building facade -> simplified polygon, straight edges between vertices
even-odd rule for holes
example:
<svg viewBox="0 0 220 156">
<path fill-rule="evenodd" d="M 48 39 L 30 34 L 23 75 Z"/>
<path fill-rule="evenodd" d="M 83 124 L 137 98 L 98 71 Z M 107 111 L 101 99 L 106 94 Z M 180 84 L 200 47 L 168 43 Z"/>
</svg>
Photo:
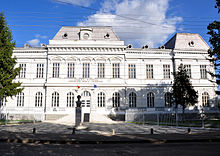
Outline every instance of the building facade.
<svg viewBox="0 0 220 156">
<path fill-rule="evenodd" d="M 196 106 L 187 108 L 186 112 L 194 112 L 203 109 L 209 113 L 217 112 L 217 96 L 215 92 L 217 89 L 217 85 L 209 80 L 216 81 L 206 72 L 214 70 L 214 66 L 207 60 L 209 47 L 199 34 L 178 33 L 163 46 L 154 49 L 150 48 L 146 45 L 141 48 L 132 48 L 131 45 L 125 46 L 123 41 L 121 41 L 113 31 L 111 27 L 62 27 L 52 40 L 50 40 L 48 45 L 41 44 L 41 47 L 31 47 L 26 44 L 23 48 L 14 48 L 14 54 L 17 58 L 17 66 L 21 67 L 20 73 L 16 80 L 22 82 L 23 92 L 8 100 L 7 104 L 1 103 L 1 114 L 6 114 L 8 118 L 14 119 L 21 118 L 34 118 L 37 120 L 53 120 L 61 118 L 67 115 L 75 113 L 75 108 L 78 95 L 81 95 L 82 107 L 82 117 L 84 121 L 93 121 L 102 120 L 100 115 L 119 114 L 124 115 L 128 112 L 139 112 L 144 109 L 144 113 L 169 112 L 173 112 L 173 107 L 170 102 L 170 92 L 174 77 L 172 73 L 176 71 L 181 63 L 186 67 L 192 83 L 199 96 Z"/>
</svg>

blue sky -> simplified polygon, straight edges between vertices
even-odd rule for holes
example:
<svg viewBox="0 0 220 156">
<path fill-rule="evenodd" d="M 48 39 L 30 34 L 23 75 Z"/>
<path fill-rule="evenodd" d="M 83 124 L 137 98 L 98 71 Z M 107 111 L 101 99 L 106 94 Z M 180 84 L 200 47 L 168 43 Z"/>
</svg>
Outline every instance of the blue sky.
<svg viewBox="0 0 220 156">
<path fill-rule="evenodd" d="M 140 47 L 146 44 L 152 47 L 157 47 L 164 44 L 167 40 L 177 32 L 198 33 L 208 42 L 209 37 L 207 34 L 207 25 L 214 20 L 218 20 L 220 19 L 216 9 L 214 8 L 215 0 L 1 0 L 0 7 L 0 11 L 4 12 L 14 38 L 17 47 L 22 47 L 26 42 L 34 46 L 38 46 L 42 43 L 48 44 L 48 40 L 53 38 L 61 26 L 85 26 L 89 25 L 94 26 L 113 26 L 113 28 L 121 40 L 125 40 L 125 44 L 132 44 L 136 47 Z"/>
</svg>

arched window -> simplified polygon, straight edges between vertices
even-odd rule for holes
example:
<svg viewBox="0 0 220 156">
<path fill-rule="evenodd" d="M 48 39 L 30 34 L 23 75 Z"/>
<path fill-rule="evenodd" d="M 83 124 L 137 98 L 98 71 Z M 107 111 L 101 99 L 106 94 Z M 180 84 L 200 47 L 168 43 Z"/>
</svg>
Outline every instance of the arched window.
<svg viewBox="0 0 220 156">
<path fill-rule="evenodd" d="M 90 92 L 86 91 L 85 91 L 81 94 L 82 100 L 81 99 L 82 103 L 81 106 L 84 107 L 90 107 L 91 96 Z"/>
<path fill-rule="evenodd" d="M 129 94 L 129 107 L 136 107 L 136 102 L 137 98 L 136 93 L 133 92 Z"/>
<path fill-rule="evenodd" d="M 17 106 L 19 107 L 23 107 L 24 105 L 24 93 L 22 92 L 20 93 L 18 93 L 17 96 Z"/>
<path fill-rule="evenodd" d="M 86 97 L 91 96 L 91 94 L 87 91 L 85 91 L 80 95 Z"/>
<path fill-rule="evenodd" d="M 105 107 L 105 93 L 101 92 L 99 93 L 98 94 L 98 100 L 97 98 L 98 102 L 98 107 Z"/>
<path fill-rule="evenodd" d="M 68 93 L 67 94 L 67 107 L 74 107 L 74 93 L 70 92 Z"/>
<path fill-rule="evenodd" d="M 35 96 L 35 107 L 42 107 L 43 95 L 41 92 L 37 92 Z"/>
<path fill-rule="evenodd" d="M 206 92 L 205 91 L 202 95 L 202 106 L 205 107 L 209 107 L 209 94 Z"/>
<path fill-rule="evenodd" d="M 171 105 L 171 94 L 172 93 L 169 92 L 165 93 L 164 98 L 165 103 L 165 107 L 171 107 L 172 103 Z"/>
<path fill-rule="evenodd" d="M 120 107 L 120 94 L 118 92 L 114 92 L 116 93 L 113 93 L 112 101 L 113 103 L 113 107 Z"/>
<path fill-rule="evenodd" d="M 147 95 L 147 107 L 151 107 L 150 108 L 154 107 L 154 94 L 151 92 L 150 91 Z"/>
<path fill-rule="evenodd" d="M 54 92 L 53 94 L 52 92 L 52 107 L 59 107 L 59 93 L 58 92 Z"/>
</svg>

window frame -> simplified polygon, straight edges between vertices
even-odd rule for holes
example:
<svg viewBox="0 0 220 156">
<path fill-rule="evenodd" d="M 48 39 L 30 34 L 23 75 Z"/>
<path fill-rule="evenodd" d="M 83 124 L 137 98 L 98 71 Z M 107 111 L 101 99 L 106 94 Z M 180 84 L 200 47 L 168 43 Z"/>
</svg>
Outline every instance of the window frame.
<svg viewBox="0 0 220 156">
<path fill-rule="evenodd" d="M 52 93 L 52 101 L 51 106 L 54 107 L 59 107 L 59 93 L 55 91 L 55 92 Z"/>
<path fill-rule="evenodd" d="M 104 92 L 99 92 L 97 98 L 98 107 L 105 107 L 105 101 L 106 97 Z"/>
<path fill-rule="evenodd" d="M 148 92 L 147 95 L 147 107 L 149 108 L 153 108 L 155 107 L 154 103 L 155 103 L 154 99 L 155 101 L 155 97 L 153 92 Z"/>
<path fill-rule="evenodd" d="M 134 108 L 137 107 L 137 94 L 135 92 L 131 92 L 129 95 L 129 106 L 130 108 Z"/>
<path fill-rule="evenodd" d="M 153 64 L 146 64 L 146 79 L 154 79 L 154 75 Z"/>
<path fill-rule="evenodd" d="M 53 65 L 52 77 L 55 78 L 59 78 L 60 74 L 60 63 L 56 62 L 54 62 Z"/>
</svg>

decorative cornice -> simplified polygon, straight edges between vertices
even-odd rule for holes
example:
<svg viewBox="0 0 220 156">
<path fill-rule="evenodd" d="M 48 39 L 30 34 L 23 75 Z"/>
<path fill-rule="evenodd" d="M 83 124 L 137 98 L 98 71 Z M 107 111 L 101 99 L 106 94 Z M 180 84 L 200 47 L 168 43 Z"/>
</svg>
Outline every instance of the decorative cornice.
<svg viewBox="0 0 220 156">
<path fill-rule="evenodd" d="M 48 50 L 50 52 L 122 52 L 126 49 L 124 48 L 120 48 L 104 47 L 49 47 Z"/>
</svg>

